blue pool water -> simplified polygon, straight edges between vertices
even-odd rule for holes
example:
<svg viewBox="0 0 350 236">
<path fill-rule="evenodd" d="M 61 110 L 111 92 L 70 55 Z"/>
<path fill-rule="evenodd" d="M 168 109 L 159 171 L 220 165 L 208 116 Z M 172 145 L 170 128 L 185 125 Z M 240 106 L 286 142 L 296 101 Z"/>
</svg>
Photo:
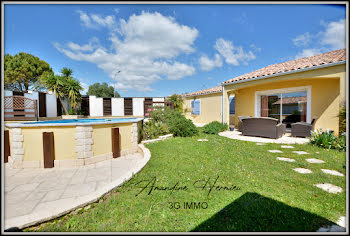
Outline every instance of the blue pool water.
<svg viewBox="0 0 350 236">
<path fill-rule="evenodd" d="M 113 118 L 109 119 L 105 118 L 107 119 L 71 119 L 53 120 L 41 121 L 31 122 L 27 122 L 23 124 L 51 124 L 55 123 L 59 124 L 80 123 L 87 123 L 96 122 L 100 123 L 115 122 L 126 122 L 130 121 L 130 122 L 135 120 L 135 118 Z"/>
</svg>

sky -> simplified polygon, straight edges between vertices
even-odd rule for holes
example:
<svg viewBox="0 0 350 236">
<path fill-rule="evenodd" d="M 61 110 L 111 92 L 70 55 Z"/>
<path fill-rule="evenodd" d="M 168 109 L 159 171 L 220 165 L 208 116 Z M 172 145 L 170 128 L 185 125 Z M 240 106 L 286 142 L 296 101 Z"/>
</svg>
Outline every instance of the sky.
<svg viewBox="0 0 350 236">
<path fill-rule="evenodd" d="M 345 5 L 285 4 L 278 5 L 260 4 L 191 4 L 88 4 L 5 4 L 4 13 L 4 52 L 14 55 L 20 52 L 30 53 L 49 63 L 56 75 L 64 66 L 73 69 L 73 76 L 79 80 L 84 88 L 84 95 L 90 84 L 105 82 L 115 87 L 122 97 L 142 96 L 165 96 L 188 93 L 216 86 L 229 79 L 261 68 L 269 65 L 307 56 L 315 55 L 345 47 L 345 36 L 346 10 Z"/>
</svg>

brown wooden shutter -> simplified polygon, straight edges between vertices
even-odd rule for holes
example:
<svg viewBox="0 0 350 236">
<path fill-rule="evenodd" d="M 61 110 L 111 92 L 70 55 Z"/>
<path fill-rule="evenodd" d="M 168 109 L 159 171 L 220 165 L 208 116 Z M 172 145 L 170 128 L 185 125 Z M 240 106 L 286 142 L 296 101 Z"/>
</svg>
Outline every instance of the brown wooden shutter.
<svg viewBox="0 0 350 236">
<path fill-rule="evenodd" d="M 54 144 L 54 133 L 52 132 L 43 132 L 43 145 L 44 163 L 44 168 L 53 168 L 54 166 L 55 155 Z"/>
<path fill-rule="evenodd" d="M 121 157 L 120 156 L 120 139 L 119 128 L 113 128 L 111 129 L 112 133 L 112 148 L 113 158 Z"/>
</svg>

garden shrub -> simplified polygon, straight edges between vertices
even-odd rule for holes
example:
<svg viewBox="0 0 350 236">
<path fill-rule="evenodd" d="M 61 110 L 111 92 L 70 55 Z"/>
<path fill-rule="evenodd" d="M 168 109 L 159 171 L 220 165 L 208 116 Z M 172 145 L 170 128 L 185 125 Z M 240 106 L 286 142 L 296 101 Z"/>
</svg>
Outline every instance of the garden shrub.
<svg viewBox="0 0 350 236">
<path fill-rule="evenodd" d="M 342 134 L 338 137 L 328 130 L 324 131 L 321 129 L 314 132 L 312 132 L 310 143 L 321 147 L 327 149 L 336 149 L 341 151 L 345 151 L 346 149 L 346 137 L 345 133 Z"/>
<path fill-rule="evenodd" d="M 160 135 L 171 133 L 175 136 L 185 137 L 192 136 L 198 134 L 198 130 L 196 126 L 192 122 L 192 121 L 188 119 L 177 110 L 173 110 L 168 107 L 154 107 L 149 115 L 150 120 L 144 124 L 144 134 L 146 139 L 150 139 L 158 137 Z M 150 122 L 150 124 L 146 124 Z"/>
<path fill-rule="evenodd" d="M 214 122 L 210 122 L 210 123 L 205 125 L 204 127 L 203 125 L 203 131 L 204 133 L 213 134 L 218 134 L 220 132 L 224 131 L 228 129 L 228 125 L 225 123 L 223 124 L 217 121 L 212 121 Z"/>
<path fill-rule="evenodd" d="M 190 137 L 198 134 L 198 130 L 191 120 L 187 119 L 182 115 L 183 116 L 174 117 L 170 119 L 168 123 L 169 127 L 169 131 L 175 136 L 186 137 Z"/>
<path fill-rule="evenodd" d="M 340 110 L 338 115 L 339 119 L 339 133 L 341 133 L 341 134 L 345 132 L 346 132 L 346 107 L 344 106 L 342 106 Z"/>
</svg>

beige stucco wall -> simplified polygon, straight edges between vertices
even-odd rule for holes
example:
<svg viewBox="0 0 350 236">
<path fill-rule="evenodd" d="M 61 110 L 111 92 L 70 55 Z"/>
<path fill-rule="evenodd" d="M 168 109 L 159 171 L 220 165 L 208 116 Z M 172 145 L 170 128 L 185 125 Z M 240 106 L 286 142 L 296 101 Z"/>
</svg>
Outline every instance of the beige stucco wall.
<svg viewBox="0 0 350 236">
<path fill-rule="evenodd" d="M 22 128 L 24 154 L 23 159 L 25 161 L 29 161 L 44 160 L 43 155 L 43 132 L 54 132 L 54 137 L 55 159 L 59 160 L 78 159 L 75 150 L 76 142 L 75 138 L 76 128 L 72 126 L 67 126 L 65 127 L 32 127 Z"/>
<path fill-rule="evenodd" d="M 133 148 L 132 137 L 132 125 L 133 124 L 130 123 L 126 124 L 114 124 L 98 125 L 94 125 L 93 128 L 92 135 L 93 141 L 92 150 L 94 154 L 94 156 L 108 153 L 112 152 L 111 128 L 114 128 L 119 127 L 120 138 L 121 142 L 121 150 L 123 150 Z"/>
<path fill-rule="evenodd" d="M 190 119 L 195 123 L 204 124 L 209 123 L 213 121 L 217 121 L 221 122 L 222 118 L 221 112 L 222 112 L 221 106 L 222 102 L 222 94 L 221 92 L 219 93 L 189 97 L 184 97 L 184 110 L 189 109 L 191 109 L 191 101 L 194 99 L 199 99 L 201 102 L 201 107 L 200 114 L 198 115 L 192 115 L 190 111 L 185 113 L 186 118 Z"/>
<path fill-rule="evenodd" d="M 43 155 L 43 132 L 54 132 L 55 160 L 71 160 L 77 159 L 76 146 L 76 141 L 75 137 L 76 133 L 76 126 L 64 126 L 60 127 L 25 127 L 21 128 L 23 139 L 23 148 L 24 150 L 23 161 L 40 161 L 44 160 Z M 96 156 L 103 154 L 112 153 L 111 127 L 119 127 L 121 143 L 121 151 L 134 148 L 132 137 L 132 123 L 128 123 L 126 124 L 115 124 L 97 125 L 93 125 L 92 137 L 93 141 L 92 147 L 93 155 Z"/>
<path fill-rule="evenodd" d="M 339 120 L 337 116 L 338 114 L 340 105 L 345 102 L 346 96 L 346 81 L 345 64 L 331 67 L 281 76 L 248 82 L 239 83 L 225 86 L 225 91 L 224 95 L 225 103 L 225 120 L 229 120 L 228 113 L 229 109 L 228 100 L 229 95 L 234 94 L 236 98 L 235 102 L 236 106 L 235 122 L 236 126 L 238 122 L 238 116 L 244 116 L 246 115 L 255 116 L 255 92 L 260 91 L 293 87 L 307 86 L 311 86 L 311 118 L 315 116 L 319 117 L 315 125 L 315 128 L 327 128 L 334 130 L 335 134 L 338 134 L 339 128 Z"/>
</svg>

